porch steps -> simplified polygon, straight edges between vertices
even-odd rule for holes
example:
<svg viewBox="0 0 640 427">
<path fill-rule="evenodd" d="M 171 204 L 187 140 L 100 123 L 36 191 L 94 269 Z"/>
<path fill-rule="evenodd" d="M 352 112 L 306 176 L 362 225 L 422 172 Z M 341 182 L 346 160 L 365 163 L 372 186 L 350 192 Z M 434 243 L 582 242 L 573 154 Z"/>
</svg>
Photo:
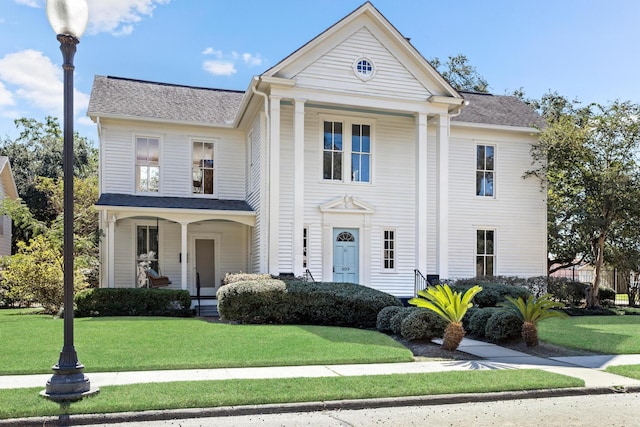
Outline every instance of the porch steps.
<svg viewBox="0 0 640 427">
<path fill-rule="evenodd" d="M 199 307 L 196 305 L 194 309 L 195 311 L 196 316 L 205 317 L 218 317 L 219 313 L 217 309 L 217 305 L 202 305 Z"/>
</svg>

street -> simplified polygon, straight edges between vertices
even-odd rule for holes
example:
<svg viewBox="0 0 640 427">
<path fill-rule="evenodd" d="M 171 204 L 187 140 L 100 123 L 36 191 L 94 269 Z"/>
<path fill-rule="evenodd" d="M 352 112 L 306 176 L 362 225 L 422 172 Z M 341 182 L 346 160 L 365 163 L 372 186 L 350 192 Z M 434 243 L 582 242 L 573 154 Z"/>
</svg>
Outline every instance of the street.
<svg viewBox="0 0 640 427">
<path fill-rule="evenodd" d="M 271 427 L 281 426 L 294 427 L 311 426 L 334 427 L 355 426 L 359 427 L 374 426 L 422 426 L 507 427 L 511 426 L 524 427 L 532 426 L 539 427 L 583 427 L 592 426 L 605 427 L 609 426 L 624 427 L 640 426 L 640 393 L 621 394 L 614 394 L 489 402 L 412 407 L 374 408 L 373 409 L 317 412 L 186 419 L 167 421 L 141 422 L 133 422 L 122 424 L 108 424 L 108 426 L 129 426 L 160 427 L 175 426 L 188 427 L 205 426 L 228 427 L 252 426 Z"/>
</svg>

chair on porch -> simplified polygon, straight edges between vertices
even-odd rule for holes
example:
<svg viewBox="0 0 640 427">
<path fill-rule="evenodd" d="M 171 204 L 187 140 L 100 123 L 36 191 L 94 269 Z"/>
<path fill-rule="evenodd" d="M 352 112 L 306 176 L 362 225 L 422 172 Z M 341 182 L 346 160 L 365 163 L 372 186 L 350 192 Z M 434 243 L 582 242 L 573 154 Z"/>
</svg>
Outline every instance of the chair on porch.
<svg viewBox="0 0 640 427">
<path fill-rule="evenodd" d="M 166 276 L 162 276 L 154 270 L 149 268 L 145 272 L 149 282 L 150 287 L 155 288 L 160 287 L 164 287 L 169 285 L 173 282 Z"/>
</svg>

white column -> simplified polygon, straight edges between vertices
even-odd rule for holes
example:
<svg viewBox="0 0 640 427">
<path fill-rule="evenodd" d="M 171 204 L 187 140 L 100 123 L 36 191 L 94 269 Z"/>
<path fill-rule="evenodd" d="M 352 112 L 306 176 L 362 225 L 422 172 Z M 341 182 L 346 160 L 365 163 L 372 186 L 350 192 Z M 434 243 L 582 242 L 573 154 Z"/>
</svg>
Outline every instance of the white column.
<svg viewBox="0 0 640 427">
<path fill-rule="evenodd" d="M 296 277 L 304 275 L 303 262 L 303 239 L 304 217 L 304 123 L 305 119 L 304 114 L 304 106 L 305 100 L 294 99 L 294 181 L 293 234 L 294 238 L 293 247 L 293 272 Z"/>
<path fill-rule="evenodd" d="M 186 291 L 187 287 L 188 258 L 188 247 L 187 242 L 188 222 L 181 222 L 181 259 L 181 289 Z"/>
<path fill-rule="evenodd" d="M 428 246 L 427 223 L 427 188 L 428 184 L 427 171 L 427 115 L 424 113 L 419 113 L 416 118 L 416 146 L 415 157 L 416 161 L 415 168 L 416 181 L 415 186 L 415 202 L 416 206 L 415 231 L 416 240 L 415 245 L 415 267 L 424 275 L 428 274 L 427 269 L 427 250 Z"/>
<path fill-rule="evenodd" d="M 436 262 L 440 279 L 447 279 L 449 274 L 448 268 L 449 266 L 449 118 L 447 114 L 439 114 L 437 117 L 436 134 L 437 178 L 437 232 L 436 236 L 437 242 Z"/>
<path fill-rule="evenodd" d="M 270 97 L 270 131 L 269 140 L 270 144 L 269 151 L 269 233 L 268 240 L 269 244 L 268 255 L 269 274 L 279 275 L 279 241 L 280 211 L 279 198 L 280 190 L 280 105 L 281 97 L 272 95 Z"/>
<path fill-rule="evenodd" d="M 115 287 L 115 236 L 116 216 L 112 214 L 112 218 L 108 218 L 107 233 L 107 285 L 110 289 Z"/>
</svg>

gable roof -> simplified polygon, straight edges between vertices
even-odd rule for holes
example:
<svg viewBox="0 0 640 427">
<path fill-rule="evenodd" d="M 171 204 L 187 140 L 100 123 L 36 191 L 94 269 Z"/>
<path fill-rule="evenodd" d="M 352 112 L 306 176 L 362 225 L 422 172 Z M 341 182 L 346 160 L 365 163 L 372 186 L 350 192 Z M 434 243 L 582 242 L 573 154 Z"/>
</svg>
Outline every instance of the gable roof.
<svg viewBox="0 0 640 427">
<path fill-rule="evenodd" d="M 456 98 L 461 98 L 461 96 L 424 57 L 410 42 L 408 38 L 401 34 L 397 29 L 370 1 L 367 1 L 353 11 L 263 73 L 262 76 L 271 77 L 282 77 L 289 78 L 326 53 L 328 49 L 335 47 L 335 37 L 348 37 L 351 33 L 365 26 L 370 30 L 379 29 L 376 34 L 381 35 L 390 43 L 395 55 L 405 59 L 405 66 L 410 63 L 417 64 L 414 68 L 415 76 L 425 87 L 430 86 L 437 89 L 437 95 L 444 95 Z"/>
<path fill-rule="evenodd" d="M 470 123 L 519 127 L 528 127 L 539 128 L 545 125 L 543 120 L 531 107 L 515 96 L 502 96 L 482 93 L 460 92 L 468 103 L 461 111 L 460 115 L 451 119 L 452 122 L 463 123 Z"/>
<path fill-rule="evenodd" d="M 160 121 L 185 122 L 207 125 L 228 125 L 234 120 L 245 92 L 228 90 L 205 88 L 153 82 L 108 76 L 95 76 L 87 114 L 93 118 L 99 116 L 154 119 Z"/>
</svg>

